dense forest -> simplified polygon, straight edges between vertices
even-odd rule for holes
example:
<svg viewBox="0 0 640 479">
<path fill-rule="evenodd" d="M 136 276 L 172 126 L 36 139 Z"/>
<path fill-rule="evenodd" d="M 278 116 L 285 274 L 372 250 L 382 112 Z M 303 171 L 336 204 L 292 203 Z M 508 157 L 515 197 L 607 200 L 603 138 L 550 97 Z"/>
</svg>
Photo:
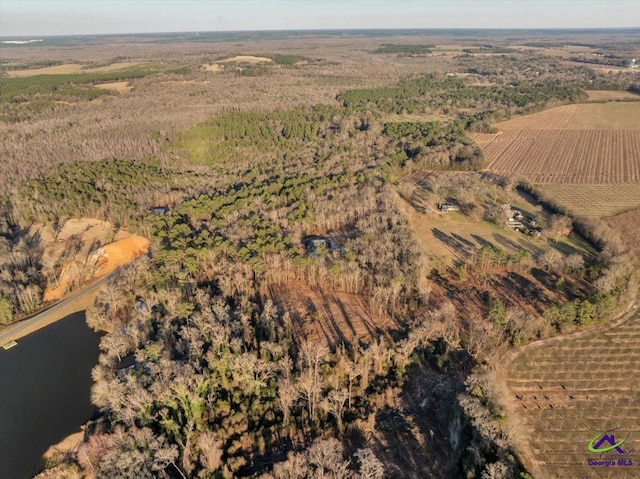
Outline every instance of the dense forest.
<svg viewBox="0 0 640 479">
<path fill-rule="evenodd" d="M 493 121 L 584 99 L 585 80 L 577 67 L 562 70 L 571 81 L 561 83 L 543 74 L 533 77 L 521 66 L 516 75 L 510 49 L 484 47 L 501 56 L 470 61 L 465 51 L 453 62 L 472 77 L 423 72 L 364 87 L 333 88 L 328 101 L 226 110 L 153 129 L 136 147 L 137 157 L 120 154 L 92 157 L 90 161 L 65 159 L 6 190 L 0 229 L 0 322 L 7 323 L 39 308 L 46 285 L 38 237 L 29 233 L 29 226 L 40 222 L 58 225 L 73 216 L 97 217 L 151 239 L 151 252 L 119 272 L 86 313 L 89 326 L 104 332 L 91 395 L 101 415 L 89 424 L 78 453 L 55 458 L 41 477 L 98 477 L 233 478 L 363 478 L 408 477 L 416 470 L 429 477 L 530 478 L 512 449 L 521 427 L 504 419 L 503 394 L 488 365 L 498 351 L 611 318 L 626 296 L 634 264 L 616 236 L 597 223 L 574 218 L 574 227 L 590 241 L 594 255 L 514 254 L 487 244 L 463 264 L 446 265 L 424 255 L 408 222 L 406 208 L 414 198 L 403 180 L 419 171 L 435 172 L 424 189 L 432 206 L 454 195 L 468 218 L 501 224 L 500 202 L 521 187 L 550 203 L 523 180 L 483 174 L 484 155 L 467 133 L 493 131 Z M 304 291 L 345 295 L 366 310 L 371 332 L 348 331 L 336 338 L 312 339 L 303 327 L 326 314 L 320 309 L 305 315 L 286 307 L 282 286 L 305 301 Z M 541 283 L 528 310 L 500 290 L 501 278 L 535 278 Z M 20 94 L 2 99 L 17 104 L 56 94 L 59 85 L 34 79 Z M 142 70 L 126 73 L 143 88 L 157 76 L 170 85 L 192 72 L 171 67 L 159 72 Z M 376 58 L 398 54 L 402 61 L 428 53 L 431 45 L 380 45 Z M 478 290 L 480 313 L 472 316 L 459 305 L 466 286 Z M 549 245 L 568 219 L 559 208 L 547 223 Z M 278 66 L 293 68 L 306 56 L 284 54 L 274 57 Z M 91 101 L 93 80 L 82 80 L 76 100 Z M 225 72 L 225 82 L 258 82 L 253 78 Z M 19 112 L 14 122 L 24 121 L 25 107 L 8 105 L 3 113 Z M 280 75 L 276 67 L 265 66 L 260 76 Z M 151 213 L 156 205 L 167 206 L 166 214 Z M 207 95 L 194 89 L 193 96 L 200 101 Z M 478 86 L 476 74 L 492 84 Z"/>
</svg>

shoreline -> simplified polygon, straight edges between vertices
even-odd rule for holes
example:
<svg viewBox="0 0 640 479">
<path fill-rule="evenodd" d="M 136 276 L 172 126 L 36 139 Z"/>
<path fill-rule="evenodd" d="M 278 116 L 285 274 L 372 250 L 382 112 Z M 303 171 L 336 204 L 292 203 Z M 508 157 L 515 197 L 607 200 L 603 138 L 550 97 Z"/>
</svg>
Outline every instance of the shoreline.
<svg viewBox="0 0 640 479">
<path fill-rule="evenodd" d="M 60 302 L 61 306 L 57 307 L 54 305 L 30 318 L 19 321 L 8 326 L 0 331 L 0 347 L 6 346 L 5 345 L 17 340 L 18 344 L 13 347 L 19 347 L 19 340 L 74 313 L 82 312 L 93 305 L 94 301 L 100 290 L 100 286 L 104 281 L 98 281 L 88 287 L 88 291 L 84 293 L 80 290 L 74 293 L 68 298 Z M 79 294 L 79 296 L 74 298 L 73 294 Z M 31 325 L 28 321 L 32 321 Z"/>
</svg>

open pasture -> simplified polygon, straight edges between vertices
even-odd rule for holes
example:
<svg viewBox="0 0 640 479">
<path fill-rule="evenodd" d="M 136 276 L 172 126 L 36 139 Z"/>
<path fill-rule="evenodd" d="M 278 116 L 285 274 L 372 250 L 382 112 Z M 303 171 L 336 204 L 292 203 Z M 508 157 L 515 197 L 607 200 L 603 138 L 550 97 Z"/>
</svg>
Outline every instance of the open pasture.
<svg viewBox="0 0 640 479">
<path fill-rule="evenodd" d="M 589 101 L 640 101 L 640 96 L 636 93 L 628 91 L 612 90 L 588 90 L 587 93 Z"/>
<path fill-rule="evenodd" d="M 271 58 L 254 56 L 252 55 L 238 55 L 233 57 L 222 60 L 216 63 L 225 63 L 229 62 L 244 63 L 258 64 L 259 63 L 272 63 L 273 61 Z"/>
</svg>

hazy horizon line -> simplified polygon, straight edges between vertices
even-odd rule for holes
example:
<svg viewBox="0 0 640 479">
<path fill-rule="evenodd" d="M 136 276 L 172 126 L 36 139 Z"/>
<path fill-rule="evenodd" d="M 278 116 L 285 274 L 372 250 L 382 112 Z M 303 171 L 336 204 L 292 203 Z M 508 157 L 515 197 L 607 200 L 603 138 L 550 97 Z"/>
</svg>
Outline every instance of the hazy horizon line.
<svg viewBox="0 0 640 479">
<path fill-rule="evenodd" d="M 347 32 L 370 31 L 393 31 L 404 32 L 419 31 L 423 32 L 432 31 L 527 31 L 609 31 L 632 30 L 640 30 L 640 25 L 636 26 L 604 27 L 437 27 L 423 28 L 409 27 L 405 28 L 389 27 L 378 27 L 330 28 L 252 29 L 222 30 L 195 30 L 173 31 L 139 32 L 95 33 L 51 34 L 1 35 L 0 38 L 32 38 L 36 37 L 49 38 L 92 36 L 151 35 L 178 34 L 211 34 L 218 33 L 222 34 L 235 33 L 265 33 L 288 32 Z"/>
</svg>

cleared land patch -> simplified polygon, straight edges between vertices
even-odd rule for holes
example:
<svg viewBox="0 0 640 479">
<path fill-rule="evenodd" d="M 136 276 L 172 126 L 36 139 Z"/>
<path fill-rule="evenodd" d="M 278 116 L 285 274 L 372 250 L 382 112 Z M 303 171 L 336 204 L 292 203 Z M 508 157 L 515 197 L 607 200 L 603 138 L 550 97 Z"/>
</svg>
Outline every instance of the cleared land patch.
<svg viewBox="0 0 640 479">
<path fill-rule="evenodd" d="M 218 61 L 217 63 L 235 62 L 240 63 L 250 63 L 254 64 L 261 63 L 270 63 L 274 61 L 270 58 L 266 57 L 262 57 L 247 55 L 240 55 Z"/>
<path fill-rule="evenodd" d="M 270 293 L 271 298 L 281 311 L 289 313 L 292 320 L 293 333 L 300 341 L 304 338 L 328 344 L 332 348 L 344 342 L 367 343 L 393 330 L 397 330 L 401 328 L 395 321 L 387 316 L 373 313 L 370 308 L 366 296 L 331 291 L 320 289 L 312 289 L 302 284 L 291 284 L 272 287 Z"/>
<path fill-rule="evenodd" d="M 140 65 L 138 62 L 120 62 L 98 67 L 89 67 L 83 64 L 65 64 L 42 68 L 23 70 L 19 70 L 8 72 L 7 76 L 10 77 L 20 78 L 38 75 L 53 75 L 79 73 L 105 73 Z"/>
<path fill-rule="evenodd" d="M 528 437 L 536 462 L 528 465 L 534 470 L 539 470 L 539 477 L 570 478 L 599 478 L 603 477 L 630 478 L 638 477 L 640 469 L 635 460 L 632 467 L 617 466 L 617 460 L 624 457 L 615 453 L 615 467 L 589 467 L 588 459 L 600 459 L 599 455 L 588 451 L 588 444 L 594 436 L 616 427 L 615 440 L 623 439 L 629 432 L 629 439 L 623 447 L 625 451 L 638 451 L 640 444 L 640 390 L 637 386 L 637 379 L 640 375 L 640 314 L 636 313 L 633 318 L 612 328 L 557 339 L 533 346 L 516 357 L 508 366 L 508 386 L 510 390 L 512 410 L 525 420 L 531 431 Z"/>
<path fill-rule="evenodd" d="M 406 207 L 404 211 L 426 254 L 433 258 L 441 258 L 447 263 L 470 260 L 481 247 L 488 245 L 513 253 L 523 250 L 527 251 L 535 257 L 551 249 L 550 243 L 541 238 L 536 238 L 485 220 L 474 220 L 459 212 L 436 213 L 436 204 L 425 200 L 429 173 L 419 172 L 403 178 L 403 189 L 412 192 L 411 198 L 405 198 Z M 549 211 L 536 209 L 536 206 L 520 195 L 513 195 L 508 198 L 501 198 L 501 202 L 507 202 L 513 207 L 521 211 L 525 217 L 546 221 L 550 216 Z M 578 237 L 561 237 L 555 245 L 558 250 L 590 256 L 594 253 L 591 247 Z"/>
<path fill-rule="evenodd" d="M 407 205 L 407 215 L 411 228 L 415 232 L 428 256 L 435 258 L 443 258 L 448 264 L 454 261 L 469 260 L 483 245 L 490 244 L 502 248 L 511 253 L 521 250 L 526 250 L 533 254 L 538 254 L 546 249 L 544 241 L 528 239 L 522 234 L 514 231 L 505 229 L 485 221 L 474 222 L 457 213 L 450 213 L 439 216 L 428 217 Z"/>
<path fill-rule="evenodd" d="M 216 63 L 212 64 L 203 64 L 200 68 L 204 71 L 215 72 L 220 72 L 224 71 L 224 65 L 223 65 L 219 63 Z"/>
<path fill-rule="evenodd" d="M 95 85 L 96 88 L 107 90 L 116 91 L 120 93 L 125 92 L 131 91 L 133 88 L 128 81 L 122 81 L 120 82 L 113 82 Z"/>
<path fill-rule="evenodd" d="M 632 92 L 627 91 L 609 90 L 591 90 L 586 92 L 590 101 L 596 101 L 619 100 L 631 100 L 640 101 L 640 95 Z"/>
<path fill-rule="evenodd" d="M 84 281 L 102 277 L 139 256 L 148 250 L 148 240 L 121 230 L 115 235 L 114 227 L 108 223 L 96 219 L 85 218 L 81 219 L 69 219 L 62 225 L 56 235 L 50 226 L 34 226 L 34 233 L 40 237 L 43 247 L 43 261 L 48 278 L 48 286 L 44 295 L 45 302 L 62 298 L 69 288 L 75 287 Z"/>
</svg>

